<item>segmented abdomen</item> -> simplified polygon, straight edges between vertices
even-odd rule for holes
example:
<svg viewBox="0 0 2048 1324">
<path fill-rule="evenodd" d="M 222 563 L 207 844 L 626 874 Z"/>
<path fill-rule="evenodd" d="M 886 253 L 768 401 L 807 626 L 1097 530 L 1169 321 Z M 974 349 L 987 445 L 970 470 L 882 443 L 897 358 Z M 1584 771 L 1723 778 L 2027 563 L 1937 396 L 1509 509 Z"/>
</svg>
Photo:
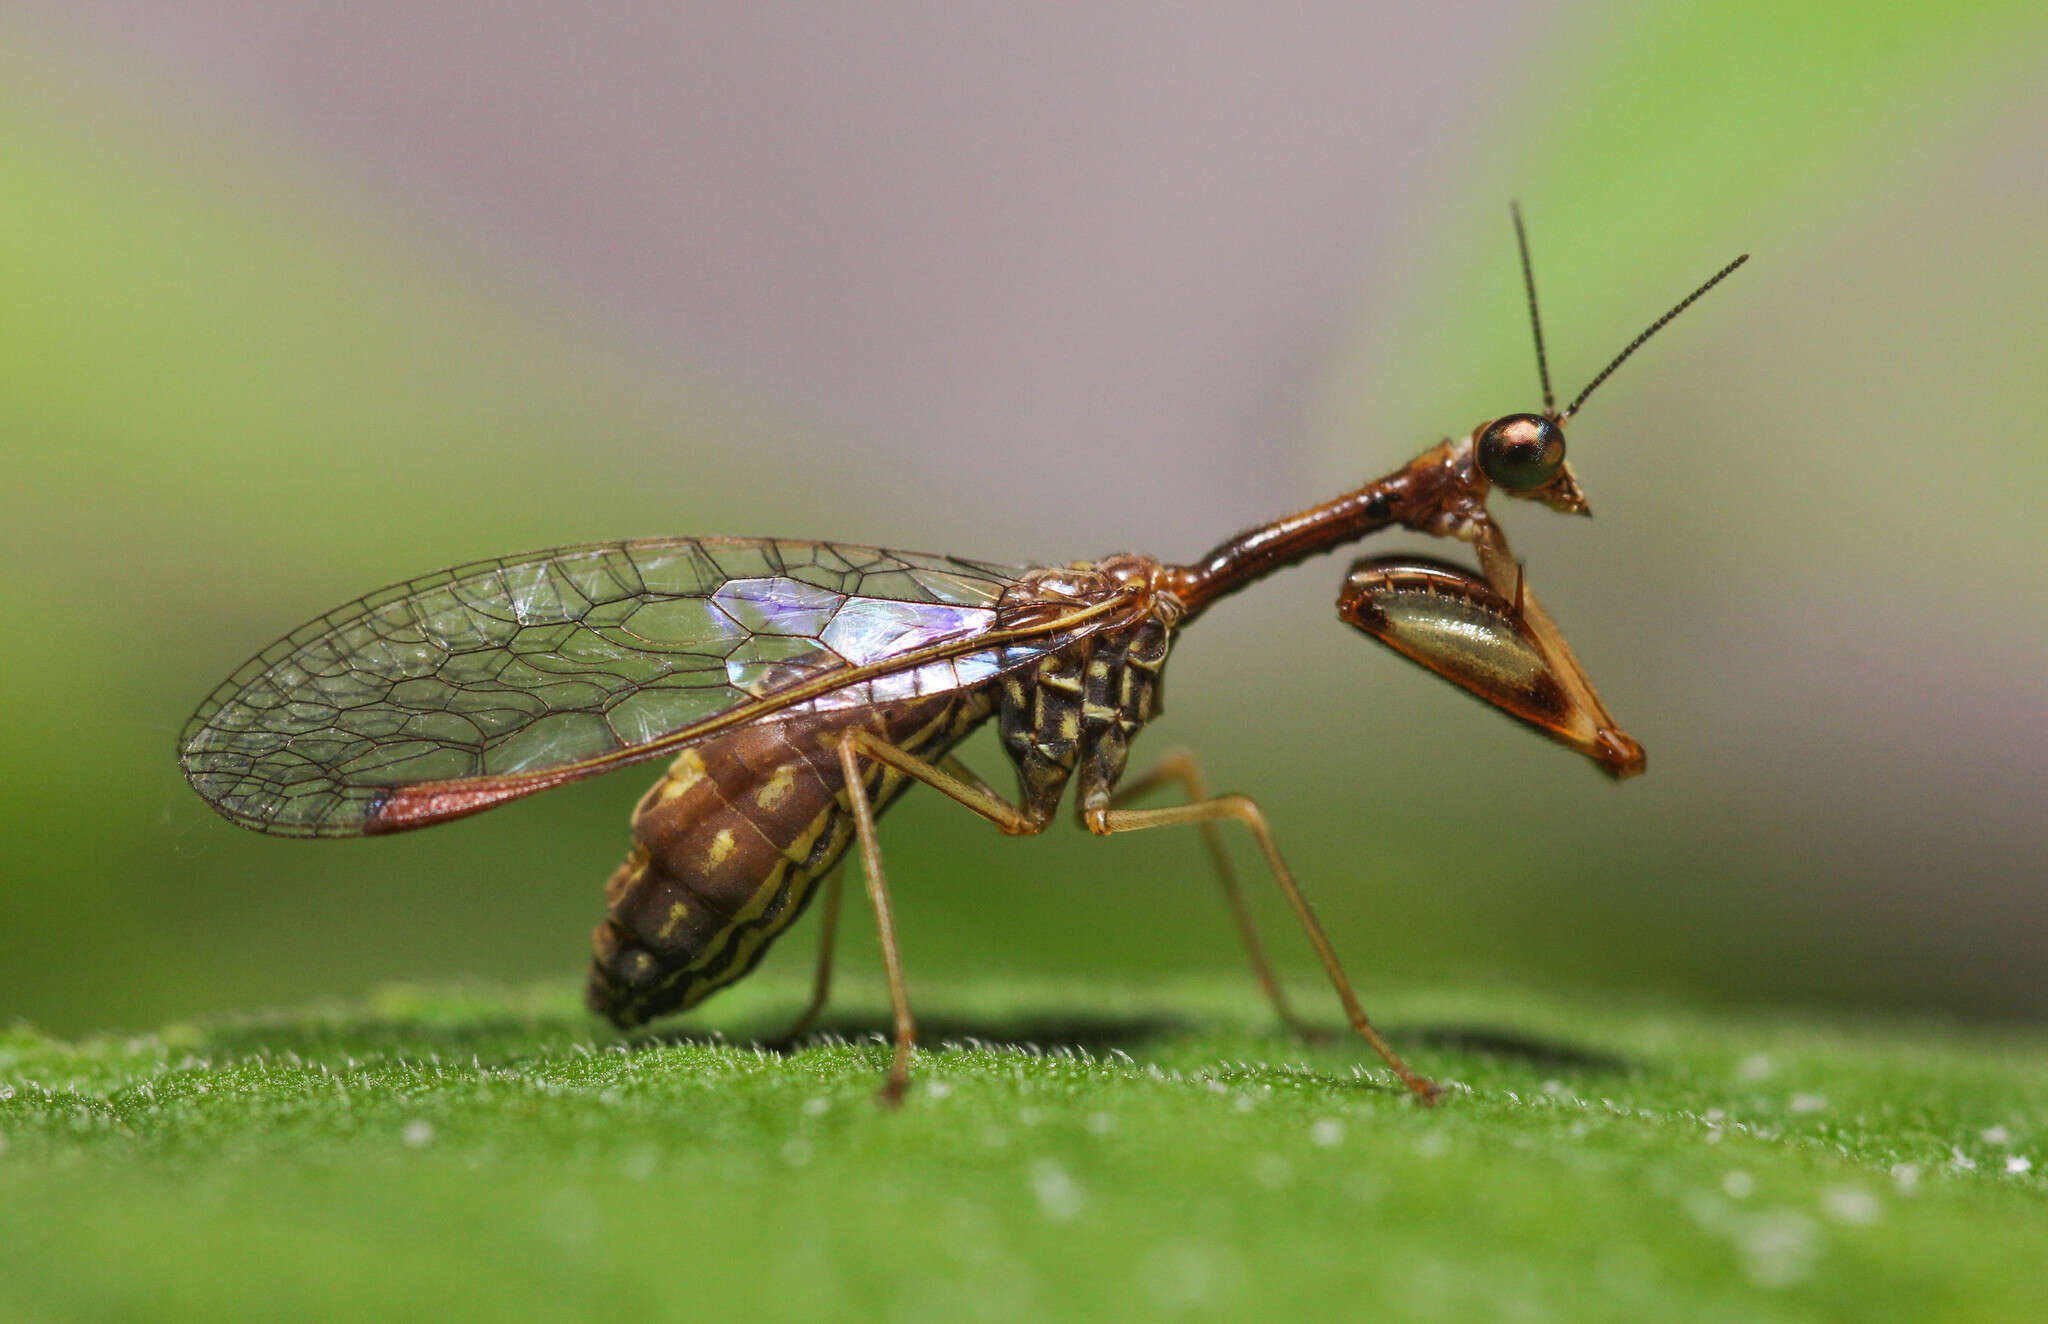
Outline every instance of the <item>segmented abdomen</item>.
<svg viewBox="0 0 2048 1324">
<path fill-rule="evenodd" d="M 776 937 L 802 913 L 820 879 L 836 864 L 854 837 L 837 750 L 839 736 L 859 724 L 923 759 L 935 759 L 990 715 L 990 698 L 979 690 L 906 703 L 817 713 L 746 726 L 686 749 L 638 805 L 633 816 L 634 846 L 607 885 L 608 918 L 594 931 L 588 998 L 592 1008 L 624 1027 L 689 1007 L 750 971 Z M 907 780 L 891 769 L 872 767 L 865 782 L 878 813 L 903 790 Z"/>
</svg>

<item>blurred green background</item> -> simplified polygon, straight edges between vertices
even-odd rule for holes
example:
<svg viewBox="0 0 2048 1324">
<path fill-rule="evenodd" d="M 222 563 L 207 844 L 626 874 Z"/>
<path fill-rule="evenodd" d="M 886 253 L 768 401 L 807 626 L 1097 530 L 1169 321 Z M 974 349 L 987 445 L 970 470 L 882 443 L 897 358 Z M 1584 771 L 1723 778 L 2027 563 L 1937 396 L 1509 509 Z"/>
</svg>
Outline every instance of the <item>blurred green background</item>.
<svg viewBox="0 0 2048 1324">
<path fill-rule="evenodd" d="M 1738 250 L 1755 261 L 1605 386 L 1572 431 L 1595 521 L 1503 512 L 1538 589 L 1652 767 L 1624 787 L 1348 635 L 1330 609 L 1344 561 L 1309 567 L 1216 611 L 1182 641 L 1152 750 L 1194 746 L 1220 785 L 1257 794 L 1365 989 L 1456 976 L 2031 1019 L 2048 1007 L 2048 902 L 2040 828 L 2048 742 L 2043 330 L 2048 328 L 2048 27 L 2035 3 L 1811 6 L 1455 7 L 1407 44 L 1400 14 L 1224 27 L 1047 14 L 1030 40 L 939 11 L 845 34 L 728 15 L 715 43 L 677 19 L 600 47 L 517 15 L 345 41 L 274 14 L 241 29 L 208 6 L 139 18 L 94 5 L 0 19 L 0 658 L 9 718 L 0 731 L 0 1014 L 66 1033 L 357 991 L 392 978 L 576 978 L 645 773 L 630 772 L 414 836 L 349 844 L 267 841 L 217 821 L 181 782 L 172 739 L 199 698 L 268 640 L 378 584 L 525 547 L 664 533 L 776 533 L 1029 561 L 1138 549 L 1171 558 L 1393 467 L 1441 436 L 1537 402 L 1505 201 L 1528 208 L 1555 373 L 1571 391 L 1647 321 Z M 929 795 L 903 803 L 884 829 L 911 974 L 1232 968 L 1241 960 L 1192 838 L 1005 840 Z M 1282 954 L 1308 968 L 1278 904 L 1260 898 Z M 870 941 L 854 923 L 856 977 L 874 978 Z M 989 776 L 1002 771 L 986 737 L 965 752 Z M 807 932 L 772 959 L 806 962 Z"/>
</svg>

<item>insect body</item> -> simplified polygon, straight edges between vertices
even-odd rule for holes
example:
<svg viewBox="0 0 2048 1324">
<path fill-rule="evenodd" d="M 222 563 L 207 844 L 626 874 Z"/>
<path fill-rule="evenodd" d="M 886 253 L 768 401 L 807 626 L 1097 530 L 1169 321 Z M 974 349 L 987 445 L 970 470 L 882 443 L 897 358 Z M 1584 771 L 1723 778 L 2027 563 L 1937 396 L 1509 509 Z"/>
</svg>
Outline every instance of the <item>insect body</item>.
<svg viewBox="0 0 2048 1324">
<path fill-rule="evenodd" d="M 939 693 L 924 697 L 837 692 L 778 719 L 751 723 L 686 749 L 634 812 L 634 847 L 608 886 L 609 917 L 596 934 L 589 996 L 595 1009 L 628 1025 L 686 1007 L 747 972 L 855 837 L 857 828 L 838 751 L 852 734 L 934 769 L 956 742 L 997 716 L 1005 749 L 1019 770 L 1023 801 L 1001 826 L 1032 833 L 1050 824 L 1067 783 L 1079 767 L 1085 800 L 1091 786 L 1113 787 L 1123 770 L 1129 737 L 1153 715 L 1155 689 L 1176 607 L 1141 586 L 1157 564 L 1125 557 L 1100 568 L 1016 572 L 989 613 L 992 633 L 1052 612 L 1069 616 L 1092 605 L 1111 608 L 1064 639 L 1055 633 L 1030 644 L 952 659 L 938 671 Z M 906 787 L 913 774 L 886 762 L 874 762 L 861 779 L 876 814 Z M 865 558 L 892 556 L 872 549 L 834 549 Z M 866 604 L 839 606 L 835 621 Z M 982 683 L 960 685 L 962 670 Z"/>
<path fill-rule="evenodd" d="M 1309 937 L 1355 1028 L 1419 1097 L 1437 1093 L 1373 1029 L 1254 802 L 1211 794 L 1184 753 L 1126 781 L 1130 742 L 1158 712 L 1160 678 L 1175 636 L 1215 601 L 1275 571 L 1392 525 L 1473 544 L 1482 573 L 1413 558 L 1359 562 L 1339 598 L 1340 617 L 1457 684 L 1584 753 L 1616 778 L 1642 770 L 1642 749 L 1621 732 L 1532 593 L 1485 503 L 1495 487 L 1573 513 L 1586 505 L 1564 458 L 1562 426 L 1592 388 L 1559 412 L 1544 366 L 1545 413 L 1498 418 L 1353 492 L 1232 538 L 1186 566 L 1128 554 L 1061 567 L 1020 567 L 841 544 L 767 539 L 662 539 L 573 547 L 469 565 L 381 591 L 323 616 L 254 657 L 200 706 L 180 737 L 181 759 L 194 788 L 232 822 L 278 836 L 364 836 L 424 826 L 657 756 L 674 760 L 633 813 L 633 845 L 606 888 L 607 915 L 594 934 L 589 1003 L 621 1026 L 689 1007 L 747 973 L 822 888 L 828 928 L 806 1025 L 825 1000 L 838 905 L 834 865 L 858 843 L 894 1003 L 896 1053 L 884 1095 L 901 1097 L 914 1035 L 874 820 L 913 781 L 938 790 L 1011 835 L 1033 834 L 1050 825 L 1070 782 L 1082 826 L 1098 835 L 1188 823 L 1203 830 L 1259 981 L 1285 1021 L 1299 1029 L 1269 969 L 1221 845 L 1219 823 L 1244 823 Z M 1016 799 L 1001 796 L 951 755 L 954 745 L 992 718 L 1019 780 Z M 1181 787 L 1186 803 L 1139 810 L 1126 802 L 1165 783 Z M 1730 265 L 1630 345 L 1593 385 L 1675 314 L 1736 266 Z"/>
</svg>

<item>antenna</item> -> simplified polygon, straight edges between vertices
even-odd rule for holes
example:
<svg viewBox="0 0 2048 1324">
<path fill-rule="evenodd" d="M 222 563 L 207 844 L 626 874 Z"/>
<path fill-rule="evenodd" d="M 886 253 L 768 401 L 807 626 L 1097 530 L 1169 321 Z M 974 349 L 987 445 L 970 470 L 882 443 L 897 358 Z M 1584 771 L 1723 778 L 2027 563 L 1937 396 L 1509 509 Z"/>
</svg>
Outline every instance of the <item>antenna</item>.
<svg viewBox="0 0 2048 1324">
<path fill-rule="evenodd" d="M 1592 392 L 1603 382 L 1634 352 L 1658 331 L 1748 260 L 1749 254 L 1743 254 L 1728 264 L 1653 323 L 1597 374 L 1572 403 L 1561 413 L 1553 416 L 1560 423 L 1574 415 Z M 1530 290 L 1533 312 L 1533 283 Z M 1548 391 L 1546 382 L 1546 405 L 1548 405 Z M 1539 331 L 1539 360 L 1540 356 L 1540 335 Z"/>
<path fill-rule="evenodd" d="M 1555 415 L 1554 397 L 1547 368 L 1547 362 L 1533 276 L 1533 268 L 1518 200 L 1511 202 L 1511 212 L 1516 234 L 1532 323 L 1546 414 Z"/>
</svg>

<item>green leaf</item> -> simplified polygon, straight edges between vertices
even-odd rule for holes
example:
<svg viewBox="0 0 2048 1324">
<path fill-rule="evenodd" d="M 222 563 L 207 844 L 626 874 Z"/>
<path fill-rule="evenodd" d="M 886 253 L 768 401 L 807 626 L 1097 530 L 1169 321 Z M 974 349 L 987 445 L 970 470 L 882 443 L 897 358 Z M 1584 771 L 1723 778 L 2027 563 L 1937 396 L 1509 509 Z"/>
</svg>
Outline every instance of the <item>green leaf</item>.
<svg viewBox="0 0 2048 1324">
<path fill-rule="evenodd" d="M 878 1107 L 886 1004 L 868 989 L 821 1038 L 786 1056 L 749 1044 L 799 1001 L 798 985 L 744 988 L 719 1008 L 730 1039 L 697 1029 L 620 1041 L 595 1032 L 566 989 L 402 988 L 350 1003 L 67 1045 L 19 1027 L 0 1036 L 0 1313 L 12 1317 L 622 1316 L 1128 1318 L 1187 1312 L 1285 1318 L 2006 1320 L 2048 1317 L 2043 1163 L 2048 1147 L 2048 1040 L 1906 1024 L 1841 1023 L 1581 1002 L 1492 987 L 1418 992 L 1379 1007 L 1392 1038 L 1424 1069 L 1454 1084 L 1442 1107 L 1421 1109 L 1348 1037 L 1309 1049 L 1278 1036 L 1242 980 L 1135 988 L 991 981 L 916 990 L 926 1033 L 905 1107 Z"/>
</svg>

